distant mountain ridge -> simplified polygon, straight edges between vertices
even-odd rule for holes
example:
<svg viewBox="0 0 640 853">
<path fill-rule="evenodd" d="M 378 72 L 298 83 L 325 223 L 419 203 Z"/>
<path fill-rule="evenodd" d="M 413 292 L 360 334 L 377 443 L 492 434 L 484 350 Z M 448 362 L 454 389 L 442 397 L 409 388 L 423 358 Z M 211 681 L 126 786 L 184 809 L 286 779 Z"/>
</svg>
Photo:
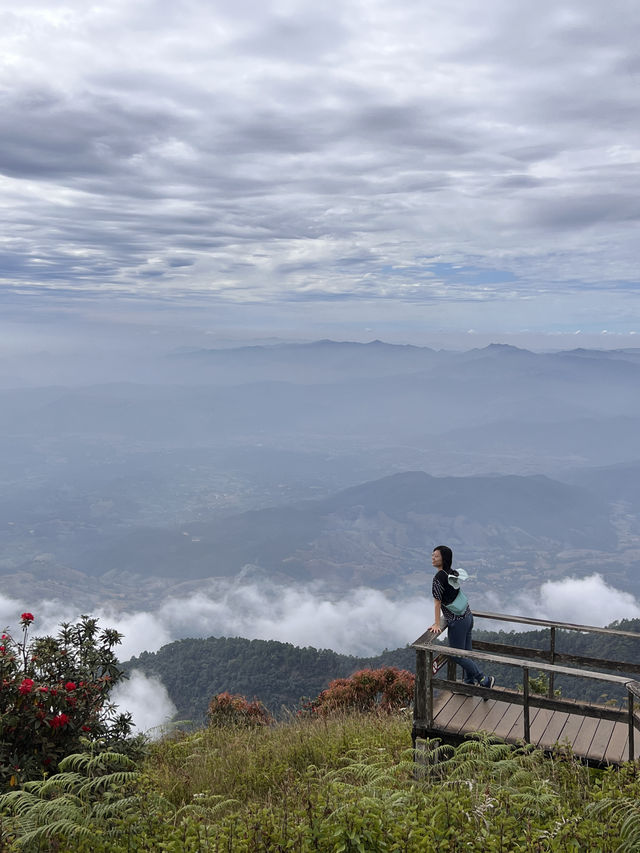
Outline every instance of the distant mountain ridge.
<svg viewBox="0 0 640 853">
<path fill-rule="evenodd" d="M 421 566 L 437 539 L 478 553 L 508 545 L 528 551 L 536 548 L 591 547 L 604 548 L 615 545 L 615 532 L 610 522 L 607 505 L 591 492 L 541 476 L 448 477 L 439 479 L 422 472 L 404 472 L 353 487 L 326 499 L 247 512 L 206 523 L 187 524 L 179 530 L 137 530 L 107 549 L 91 554 L 95 574 L 115 569 L 148 576 L 199 578 L 237 575 L 247 564 L 259 566 L 270 574 L 305 580 L 315 579 L 383 588 L 393 586 L 399 578 Z"/>
<path fill-rule="evenodd" d="M 484 583 L 513 589 L 539 584 L 557 569 L 568 575 L 609 574 L 621 588 L 639 589 L 640 513 L 631 465 L 640 458 L 640 350 L 536 352 L 502 344 L 456 352 L 374 341 L 363 343 L 326 341 L 176 353 L 133 364 L 115 381 L 66 387 L 18 388 L 0 394 L 0 566 L 6 594 L 18 597 L 26 584 L 45 598 L 75 596 L 80 572 L 84 596 L 145 606 L 180 584 L 262 570 L 286 582 L 324 580 L 339 589 L 363 584 L 394 593 L 421 584 L 425 556 L 435 540 L 450 542 L 465 564 L 481 563 Z M 400 472 L 425 472 L 417 479 L 383 480 Z M 622 465 L 609 476 L 594 469 Z M 544 474 L 551 480 L 525 479 Z"/>
</svg>

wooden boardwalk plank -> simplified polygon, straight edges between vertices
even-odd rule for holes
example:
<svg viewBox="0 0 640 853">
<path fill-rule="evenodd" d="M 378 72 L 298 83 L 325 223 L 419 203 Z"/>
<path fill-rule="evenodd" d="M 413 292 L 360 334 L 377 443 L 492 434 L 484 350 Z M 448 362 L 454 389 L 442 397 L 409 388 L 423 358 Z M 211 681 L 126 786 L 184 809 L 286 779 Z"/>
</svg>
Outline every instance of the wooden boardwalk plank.
<svg viewBox="0 0 640 853">
<path fill-rule="evenodd" d="M 621 722 L 614 723 L 614 728 L 605 755 L 605 760 L 610 763 L 617 764 L 628 760 L 628 726 Z"/>
<path fill-rule="evenodd" d="M 465 701 L 467 697 L 461 694 L 452 693 L 450 699 L 434 717 L 434 727 L 439 728 L 441 727 L 447 729 L 449 728 L 449 722 Z"/>
<path fill-rule="evenodd" d="M 544 748 L 549 748 L 554 746 L 559 740 L 562 731 L 569 717 L 569 713 L 554 712 L 552 716 L 544 730 L 536 741 L 536 744 Z"/>
<path fill-rule="evenodd" d="M 484 730 L 490 733 L 495 733 L 497 728 L 500 724 L 505 714 L 510 707 L 509 703 L 498 700 L 496 700 L 494 704 L 483 721 L 483 730 Z"/>
<path fill-rule="evenodd" d="M 492 731 L 492 729 L 488 728 L 485 721 L 496 704 L 496 700 L 491 699 L 479 702 L 468 719 L 466 724 L 468 731 L 472 732 L 477 731 Z"/>
<path fill-rule="evenodd" d="M 479 705 L 486 704 L 480 697 L 466 697 L 466 701 L 462 704 L 456 713 L 449 721 L 448 728 L 456 730 L 459 732 L 467 732 L 472 731 L 468 721 Z"/>
<path fill-rule="evenodd" d="M 581 725 L 573 743 L 573 749 L 575 754 L 581 756 L 586 756 L 589 752 L 590 745 L 597 727 L 598 719 L 583 717 Z"/>
<path fill-rule="evenodd" d="M 441 691 L 434 695 L 434 716 L 438 714 L 452 698 L 453 694 L 449 692 L 445 691 Z"/>
<path fill-rule="evenodd" d="M 498 737 L 506 739 L 513 728 L 514 730 L 514 740 L 523 738 L 522 710 L 520 706 L 516 705 L 508 705 L 507 709 L 499 723 L 494 729 L 494 734 Z M 519 719 L 519 730 L 516 730 L 516 724 Z"/>
<path fill-rule="evenodd" d="M 533 744 L 545 749 L 550 749 L 557 743 L 568 743 L 576 756 L 595 762 L 617 764 L 628 760 L 628 726 L 624 723 L 585 717 L 572 713 L 532 707 L 530 718 L 530 739 Z M 514 744 L 524 739 L 524 719 L 522 706 L 511 704 L 498 698 L 485 700 L 477 696 L 469 696 L 447 691 L 439 691 L 434 698 L 434 733 L 462 736 L 477 731 L 485 731 Z M 635 742 L 636 757 L 640 757 L 640 731 Z"/>
<path fill-rule="evenodd" d="M 596 760 L 603 760 L 612 734 L 615 722 L 606 720 L 599 720 L 593 739 L 592 739 L 587 757 Z"/>
<path fill-rule="evenodd" d="M 572 748 L 581 726 L 584 718 L 579 715 L 569 713 L 564 725 L 557 739 L 559 743 L 564 743 L 568 742 Z"/>
<path fill-rule="evenodd" d="M 530 716 L 530 739 L 532 743 L 537 745 L 542 735 L 553 716 L 554 712 L 546 709 L 532 709 Z M 522 712 L 523 721 L 522 724 L 522 731 L 524 728 L 524 713 Z M 536 711 L 535 715 L 532 711 Z"/>
</svg>

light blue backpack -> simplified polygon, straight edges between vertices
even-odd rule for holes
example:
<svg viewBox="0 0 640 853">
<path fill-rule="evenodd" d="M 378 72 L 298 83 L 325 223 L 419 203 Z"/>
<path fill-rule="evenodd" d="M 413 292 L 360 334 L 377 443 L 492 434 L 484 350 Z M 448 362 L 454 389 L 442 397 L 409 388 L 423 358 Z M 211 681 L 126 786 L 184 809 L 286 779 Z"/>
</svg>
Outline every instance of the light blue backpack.
<svg viewBox="0 0 640 853">
<path fill-rule="evenodd" d="M 447 609 L 456 615 L 460 615 L 464 614 L 468 606 L 468 599 L 460 587 L 460 581 L 468 580 L 469 574 L 463 569 L 458 569 L 458 576 L 452 575 L 448 575 L 448 582 L 451 587 L 458 589 L 458 593 L 455 599 L 449 604 L 444 605 Z"/>
</svg>

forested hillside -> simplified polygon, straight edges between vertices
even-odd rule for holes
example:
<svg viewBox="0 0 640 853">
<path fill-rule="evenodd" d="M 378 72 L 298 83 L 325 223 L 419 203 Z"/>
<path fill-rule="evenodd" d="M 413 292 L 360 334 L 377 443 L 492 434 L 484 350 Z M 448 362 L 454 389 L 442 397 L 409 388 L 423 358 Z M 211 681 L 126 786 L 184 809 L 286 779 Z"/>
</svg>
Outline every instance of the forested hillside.
<svg viewBox="0 0 640 853">
<path fill-rule="evenodd" d="M 168 644 L 155 653 L 144 653 L 124 664 L 126 670 L 138 669 L 148 676 L 155 675 L 162 680 L 178 710 L 178 719 L 203 720 L 209 700 L 217 693 L 226 691 L 260 699 L 276 716 L 285 709 L 296 710 L 302 699 L 315 696 L 335 678 L 348 676 L 359 669 L 389 665 L 414 671 L 415 651 L 409 647 L 384 652 L 375 657 L 361 658 L 273 641 L 213 637 L 206 639 L 187 639 Z M 556 650 L 607 659 L 632 662 L 640 661 L 640 642 L 628 638 L 564 631 L 557 634 Z M 523 632 L 475 632 L 475 639 L 543 649 L 550 647 L 548 630 Z M 555 682 L 565 695 L 597 701 L 606 692 L 607 698 L 614 696 L 614 689 L 608 685 L 559 677 Z M 506 667 L 492 668 L 498 684 L 514 687 L 523 680 L 519 668 Z M 640 633 L 640 620 L 625 620 L 610 626 Z"/>
<path fill-rule="evenodd" d="M 292 710 L 298 707 L 302 698 L 315 697 L 334 678 L 348 676 L 358 669 L 392 665 L 413 671 L 415 652 L 409 648 L 386 652 L 374 658 L 359 658 L 310 647 L 300 648 L 290 644 L 272 641 L 212 637 L 207 639 L 186 639 L 166 645 L 156 653 L 144 653 L 124 664 L 126 670 L 139 669 L 148 676 L 155 675 L 162 680 L 178 710 L 178 718 L 203 721 L 209 700 L 217 693 L 226 691 L 260 699 L 273 714 L 281 714 L 283 707 Z"/>
</svg>

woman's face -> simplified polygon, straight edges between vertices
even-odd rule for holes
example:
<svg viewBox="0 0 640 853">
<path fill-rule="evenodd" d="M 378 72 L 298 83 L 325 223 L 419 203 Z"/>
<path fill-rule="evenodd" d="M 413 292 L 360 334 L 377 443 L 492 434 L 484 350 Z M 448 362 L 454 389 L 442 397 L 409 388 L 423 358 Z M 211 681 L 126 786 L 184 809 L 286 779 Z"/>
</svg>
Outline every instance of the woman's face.
<svg viewBox="0 0 640 853">
<path fill-rule="evenodd" d="M 432 553 L 432 563 L 433 567 L 439 570 L 442 568 L 443 562 L 442 554 L 439 550 L 435 549 Z"/>
</svg>

